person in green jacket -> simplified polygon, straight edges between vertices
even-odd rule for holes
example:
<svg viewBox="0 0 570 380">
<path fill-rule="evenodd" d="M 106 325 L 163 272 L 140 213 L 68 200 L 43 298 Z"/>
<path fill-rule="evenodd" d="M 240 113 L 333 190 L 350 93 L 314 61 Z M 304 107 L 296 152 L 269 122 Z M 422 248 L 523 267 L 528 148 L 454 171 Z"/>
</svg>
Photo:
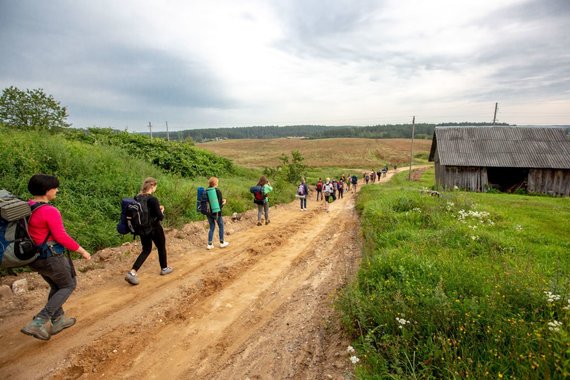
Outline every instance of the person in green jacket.
<svg viewBox="0 0 570 380">
<path fill-rule="evenodd" d="M 265 176 L 261 176 L 257 185 L 263 188 L 264 199 L 263 204 L 257 204 L 258 208 L 258 220 L 257 225 L 260 226 L 262 225 L 261 219 L 262 217 L 262 211 L 264 212 L 265 220 L 266 225 L 270 223 L 269 216 L 269 205 L 268 203 L 269 199 L 267 196 L 273 189 L 269 181 Z"/>
<path fill-rule="evenodd" d="M 224 199 L 221 192 L 218 188 L 219 181 L 217 177 L 211 177 L 208 181 L 209 186 L 206 190 L 208 193 L 208 198 L 211 206 L 212 212 L 207 218 L 209 225 L 208 239 L 207 250 L 214 249 L 213 240 L 216 222 L 218 224 L 219 234 L 220 248 L 226 248 L 230 243 L 224 239 L 224 225 L 222 215 L 222 208 L 226 203 L 226 199 Z"/>
</svg>

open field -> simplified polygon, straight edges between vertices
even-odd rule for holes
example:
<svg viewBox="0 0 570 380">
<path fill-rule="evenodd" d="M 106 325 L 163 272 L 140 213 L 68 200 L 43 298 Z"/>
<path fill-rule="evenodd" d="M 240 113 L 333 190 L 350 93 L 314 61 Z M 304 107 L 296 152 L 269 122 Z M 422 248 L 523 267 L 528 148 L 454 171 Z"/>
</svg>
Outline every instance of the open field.
<svg viewBox="0 0 570 380">
<path fill-rule="evenodd" d="M 321 139 L 317 140 L 295 139 L 272 139 L 264 140 L 252 139 L 215 141 L 197 144 L 197 146 L 232 160 L 238 165 L 253 168 L 273 167 L 281 163 L 278 158 L 283 154 L 290 155 L 291 151 L 298 150 L 305 159 L 304 163 L 309 166 L 330 167 L 361 168 L 377 169 L 385 164 L 402 166 L 409 163 L 411 139 L 386 139 L 340 138 L 338 139 Z M 414 140 L 414 156 L 421 154 L 427 155 L 431 146 L 431 140 Z"/>
</svg>

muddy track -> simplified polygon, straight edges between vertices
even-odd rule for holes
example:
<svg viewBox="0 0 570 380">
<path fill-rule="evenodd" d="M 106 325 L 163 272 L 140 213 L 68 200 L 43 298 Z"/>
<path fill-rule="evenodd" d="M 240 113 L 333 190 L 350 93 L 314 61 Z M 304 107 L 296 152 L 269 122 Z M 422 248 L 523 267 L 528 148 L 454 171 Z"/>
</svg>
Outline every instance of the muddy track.
<svg viewBox="0 0 570 380">
<path fill-rule="evenodd" d="M 206 222 L 199 222 L 166 234 L 169 262 L 175 271 L 167 276 L 160 276 L 156 255 L 152 254 L 139 272 L 141 285 L 131 286 L 122 279 L 140 250 L 138 242 L 107 250 L 96 265 L 78 262 L 78 267 L 90 270 L 78 274 L 79 287 L 65 306 L 67 314 L 79 318 L 75 326 L 43 342 L 21 334 L 19 330 L 43 304 L 48 291 L 32 273 L 25 276 L 38 287 L 23 298 L 2 306 L 0 331 L 3 348 L 0 353 L 0 379 L 174 378 L 187 379 L 292 379 L 351 378 L 352 368 L 345 352 L 349 339 L 342 335 L 333 305 L 337 293 L 356 272 L 361 250 L 358 220 L 354 210 L 354 194 L 332 203 L 331 212 L 324 212 L 323 204 L 308 200 L 309 211 L 300 212 L 297 202 L 271 208 L 269 225 L 255 226 L 255 214 L 249 210 L 239 222 L 225 221 L 230 247 L 205 250 Z"/>
</svg>

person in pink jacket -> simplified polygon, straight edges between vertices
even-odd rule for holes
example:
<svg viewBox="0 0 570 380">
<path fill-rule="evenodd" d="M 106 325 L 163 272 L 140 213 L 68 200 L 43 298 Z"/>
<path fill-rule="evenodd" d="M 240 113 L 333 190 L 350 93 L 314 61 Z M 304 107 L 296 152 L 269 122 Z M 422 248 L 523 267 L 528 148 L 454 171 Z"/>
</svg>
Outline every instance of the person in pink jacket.
<svg viewBox="0 0 570 380">
<path fill-rule="evenodd" d="M 68 235 L 64 227 L 61 215 L 58 209 L 48 203 L 55 199 L 58 191 L 59 181 L 56 177 L 43 174 L 36 174 L 29 180 L 28 189 L 34 197 L 28 201 L 33 211 L 29 219 L 28 230 L 31 238 L 41 249 L 39 258 L 30 264 L 30 268 L 37 272 L 48 283 L 50 290 L 47 303 L 28 325 L 21 329 L 21 332 L 42 340 L 49 340 L 50 337 L 75 324 L 76 319 L 65 316 L 63 306 L 76 287 L 76 274 L 72 260 L 66 250 L 78 252 L 86 261 L 91 259 L 90 253 L 83 248 L 72 238 Z"/>
</svg>

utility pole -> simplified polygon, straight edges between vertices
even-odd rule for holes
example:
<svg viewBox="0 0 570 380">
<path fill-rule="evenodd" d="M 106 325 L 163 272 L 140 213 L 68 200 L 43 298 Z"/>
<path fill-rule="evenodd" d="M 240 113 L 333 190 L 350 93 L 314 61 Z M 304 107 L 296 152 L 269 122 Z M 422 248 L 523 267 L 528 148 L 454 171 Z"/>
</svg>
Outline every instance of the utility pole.
<svg viewBox="0 0 570 380">
<path fill-rule="evenodd" d="M 495 107 L 494 115 L 493 119 L 493 123 L 491 124 L 495 125 L 496 124 L 496 120 L 498 109 L 498 102 L 496 102 Z"/>
<path fill-rule="evenodd" d="M 150 120 L 148 126 L 149 127 L 150 137 L 152 140 L 152 126 Z"/>
<path fill-rule="evenodd" d="M 413 152 L 413 146 L 415 131 L 415 116 L 413 116 L 412 127 L 411 149 L 410 152 L 410 163 L 409 176 L 409 180 L 411 180 L 412 170 Z"/>
<path fill-rule="evenodd" d="M 167 140 L 169 141 L 170 140 L 169 138 L 169 134 L 168 123 L 167 121 L 165 122 L 166 124 Z"/>
</svg>

